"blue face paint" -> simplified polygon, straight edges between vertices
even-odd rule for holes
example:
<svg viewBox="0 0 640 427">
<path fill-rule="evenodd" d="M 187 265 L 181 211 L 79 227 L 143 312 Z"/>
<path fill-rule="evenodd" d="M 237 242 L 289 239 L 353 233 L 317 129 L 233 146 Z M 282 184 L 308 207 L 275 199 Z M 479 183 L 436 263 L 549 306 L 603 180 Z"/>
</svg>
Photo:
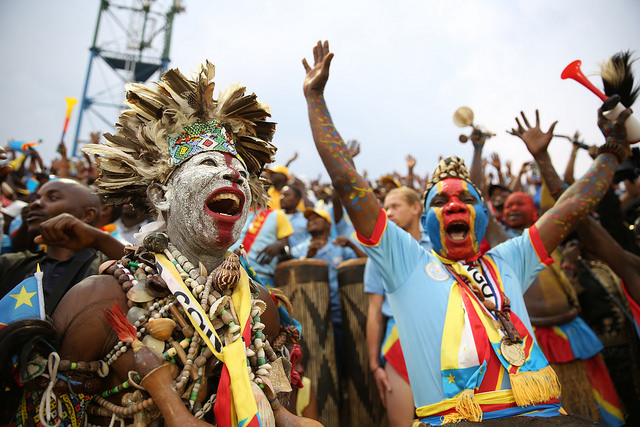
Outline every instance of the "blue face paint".
<svg viewBox="0 0 640 427">
<path fill-rule="evenodd" d="M 455 178 L 448 178 L 437 183 L 426 196 L 425 207 L 426 212 L 421 219 L 423 228 L 430 238 L 434 249 L 438 254 L 452 259 L 461 260 L 468 259 L 478 253 L 480 243 L 484 237 L 488 223 L 488 213 L 481 201 L 482 199 L 476 189 L 465 181 Z M 463 222 L 469 226 L 469 235 L 463 240 L 454 240 L 445 234 L 445 230 L 453 222 Z M 443 195 L 444 202 L 431 206 L 433 199 L 439 195 Z M 471 205 L 469 195 L 475 197 L 475 202 Z"/>
</svg>

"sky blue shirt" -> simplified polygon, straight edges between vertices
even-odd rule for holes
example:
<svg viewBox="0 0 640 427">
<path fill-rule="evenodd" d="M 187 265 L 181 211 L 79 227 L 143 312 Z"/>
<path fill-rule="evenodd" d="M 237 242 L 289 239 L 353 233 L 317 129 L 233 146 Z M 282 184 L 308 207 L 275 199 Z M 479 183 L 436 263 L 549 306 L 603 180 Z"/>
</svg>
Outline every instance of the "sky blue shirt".
<svg viewBox="0 0 640 427">
<path fill-rule="evenodd" d="M 441 262 L 430 252 L 425 251 L 413 237 L 386 218 L 386 214 L 381 210 L 382 219 L 387 222 L 378 242 L 372 241 L 359 237 L 371 261 L 378 267 L 388 293 L 391 309 L 396 321 L 414 397 L 416 408 L 440 402 L 445 398 L 441 375 L 441 346 L 447 305 L 451 287 L 455 282 Z M 523 294 L 540 271 L 545 268 L 534 248 L 527 230 L 523 235 L 509 240 L 497 246 L 488 252 L 500 272 L 505 292 L 511 301 L 511 310 L 516 313 L 533 336 L 532 329 L 523 298 Z M 507 374 L 502 389 L 510 388 Z"/>
<path fill-rule="evenodd" d="M 293 234 L 289 236 L 289 244 L 290 248 L 292 248 L 305 240 L 310 237 L 310 235 L 307 230 L 307 220 L 301 211 L 296 210 L 293 214 L 286 214 L 293 229 Z"/>
<path fill-rule="evenodd" d="M 372 263 L 368 258 L 365 266 L 363 282 L 364 282 L 364 289 L 366 293 L 383 295 L 384 298 L 381 310 L 384 316 L 389 317 L 393 317 L 387 294 L 384 289 L 384 285 L 382 277 L 374 263 Z M 429 251 L 433 248 L 428 235 L 422 231 L 421 232 L 420 246 L 424 248 L 424 250 Z"/>
<path fill-rule="evenodd" d="M 257 259 L 258 254 L 267 246 L 275 242 L 292 231 L 287 218 L 283 211 L 275 210 L 268 214 L 262 226 L 258 232 L 252 245 L 248 253 L 248 262 L 258 275 L 266 279 L 272 279 L 279 259 L 278 257 L 273 257 L 269 263 L 264 264 L 260 264 Z M 229 250 L 235 251 L 244 240 L 248 230 L 252 225 L 256 216 L 256 212 L 252 210 L 249 214 L 239 238 L 236 242 Z"/>
</svg>

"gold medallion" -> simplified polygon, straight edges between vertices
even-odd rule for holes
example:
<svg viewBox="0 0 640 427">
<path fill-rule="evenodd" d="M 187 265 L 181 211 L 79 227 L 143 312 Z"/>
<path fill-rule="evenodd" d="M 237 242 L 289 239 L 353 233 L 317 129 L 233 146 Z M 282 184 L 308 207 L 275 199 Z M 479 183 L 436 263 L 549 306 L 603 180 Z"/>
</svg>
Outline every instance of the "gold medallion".
<svg viewBox="0 0 640 427">
<path fill-rule="evenodd" d="M 525 353 L 523 349 L 521 344 L 517 343 L 513 343 L 506 339 L 502 339 L 500 346 L 501 352 L 506 361 L 513 366 L 521 366 L 525 363 L 526 359 Z"/>
</svg>

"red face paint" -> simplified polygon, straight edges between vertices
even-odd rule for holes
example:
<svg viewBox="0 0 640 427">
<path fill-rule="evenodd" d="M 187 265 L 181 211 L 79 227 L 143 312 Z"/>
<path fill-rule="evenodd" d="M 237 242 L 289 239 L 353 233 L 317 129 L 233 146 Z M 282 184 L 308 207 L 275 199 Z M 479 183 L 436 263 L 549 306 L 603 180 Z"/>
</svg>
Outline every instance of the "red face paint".
<svg viewBox="0 0 640 427">
<path fill-rule="evenodd" d="M 529 227 L 534 223 L 537 218 L 537 210 L 531 196 L 522 192 L 514 192 L 508 196 L 504 203 L 503 218 L 508 226 L 514 228 L 524 228 Z"/>
<path fill-rule="evenodd" d="M 472 187 L 467 185 L 465 181 L 459 179 L 451 178 L 438 182 L 437 194 L 429 200 L 429 210 L 427 214 L 426 228 L 437 252 L 449 259 L 456 260 L 466 260 L 477 256 L 479 243 L 477 233 L 480 232 L 480 239 L 486 229 L 485 212 L 480 203 L 479 196 Z M 433 239 L 436 232 L 437 240 Z"/>
</svg>

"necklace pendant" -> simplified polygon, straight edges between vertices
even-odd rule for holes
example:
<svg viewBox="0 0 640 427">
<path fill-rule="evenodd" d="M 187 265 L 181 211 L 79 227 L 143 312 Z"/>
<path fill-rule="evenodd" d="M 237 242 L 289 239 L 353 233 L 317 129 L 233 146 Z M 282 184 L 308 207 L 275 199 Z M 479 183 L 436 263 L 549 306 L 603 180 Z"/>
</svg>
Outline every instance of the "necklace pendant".
<svg viewBox="0 0 640 427">
<path fill-rule="evenodd" d="M 504 337 L 500 344 L 500 350 L 504 358 L 510 365 L 518 367 L 522 366 L 526 360 L 525 352 L 520 343 L 515 343 Z"/>
<path fill-rule="evenodd" d="M 495 314 L 502 326 L 502 329 L 505 333 L 510 342 L 515 343 L 521 343 L 522 339 L 519 333 L 509 318 L 501 311 L 494 311 Z"/>
</svg>

